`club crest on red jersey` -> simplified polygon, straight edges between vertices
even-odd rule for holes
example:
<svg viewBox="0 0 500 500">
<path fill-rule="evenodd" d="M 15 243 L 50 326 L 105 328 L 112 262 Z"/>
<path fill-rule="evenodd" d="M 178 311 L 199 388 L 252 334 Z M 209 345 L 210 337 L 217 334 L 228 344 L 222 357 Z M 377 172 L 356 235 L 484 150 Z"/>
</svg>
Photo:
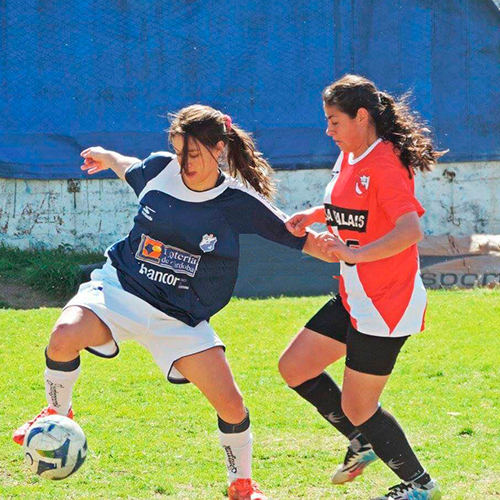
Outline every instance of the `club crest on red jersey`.
<svg viewBox="0 0 500 500">
<path fill-rule="evenodd" d="M 364 171 L 360 172 L 356 180 L 355 186 L 355 190 L 356 194 L 361 196 L 365 194 L 368 190 L 370 183 L 370 172 L 368 171 Z"/>
</svg>

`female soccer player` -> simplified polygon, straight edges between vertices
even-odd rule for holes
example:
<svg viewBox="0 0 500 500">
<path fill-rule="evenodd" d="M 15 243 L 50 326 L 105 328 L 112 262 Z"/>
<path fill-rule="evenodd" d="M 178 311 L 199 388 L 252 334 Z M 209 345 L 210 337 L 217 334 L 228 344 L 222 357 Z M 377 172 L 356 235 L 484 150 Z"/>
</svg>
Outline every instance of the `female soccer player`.
<svg viewBox="0 0 500 500">
<path fill-rule="evenodd" d="M 110 168 L 133 188 L 140 204 L 131 233 L 106 251 L 108 259 L 103 269 L 94 271 L 90 282 L 82 285 L 77 294 L 65 307 L 53 330 L 46 352 L 45 382 L 48 405 L 40 414 L 14 432 L 14 440 L 21 445 L 34 420 L 55 413 L 74 417 L 71 407 L 72 389 L 80 371 L 80 353 L 83 349 L 108 358 L 118 355 L 118 343 L 127 339 L 134 339 L 148 349 L 170 382 L 195 384 L 217 411 L 220 443 L 224 449 L 229 481 L 228 496 L 230 500 L 267 500 L 251 477 L 251 458 L 252 438 L 249 415 L 224 354 L 224 346 L 207 320 L 227 304 L 233 292 L 238 270 L 240 233 L 252 233 L 293 248 L 319 256 L 314 233 L 297 237 L 290 234 L 285 225 L 286 216 L 271 205 L 268 199 L 273 191 L 270 167 L 248 134 L 232 123 L 231 118 L 210 107 L 195 105 L 183 109 L 173 118 L 169 136 L 176 155 L 162 152 L 153 154 L 143 161 L 94 146 L 83 151 L 84 164 L 81 168 L 91 174 Z M 228 174 L 218 167 L 227 164 Z"/>
<path fill-rule="evenodd" d="M 392 371 L 400 349 L 411 335 L 423 330 L 426 305 L 426 294 L 419 272 L 417 243 L 423 236 L 418 218 L 425 212 L 414 195 L 414 173 L 430 170 L 443 153 L 434 149 L 427 130 L 409 110 L 404 99 L 397 101 L 386 93 L 379 91 L 371 81 L 356 75 L 347 75 L 323 90 L 324 111 L 328 122 L 327 133 L 341 149 L 325 194 L 324 205 L 295 214 L 286 224 L 294 236 L 304 235 L 306 227 L 314 223 L 325 223 L 330 231 L 320 238 L 327 252 L 337 257 L 341 264 L 340 294 L 331 299 L 299 332 L 282 355 L 279 365 L 280 371 L 288 385 L 318 409 L 320 414 L 350 440 L 345 460 L 332 477 L 334 485 L 350 481 L 363 472 L 364 468 L 379 456 L 403 481 L 377 500 L 441 499 L 439 488 L 419 462 L 396 419 L 379 405 L 379 399 Z M 344 355 L 346 360 L 342 391 L 324 370 Z"/>
</svg>

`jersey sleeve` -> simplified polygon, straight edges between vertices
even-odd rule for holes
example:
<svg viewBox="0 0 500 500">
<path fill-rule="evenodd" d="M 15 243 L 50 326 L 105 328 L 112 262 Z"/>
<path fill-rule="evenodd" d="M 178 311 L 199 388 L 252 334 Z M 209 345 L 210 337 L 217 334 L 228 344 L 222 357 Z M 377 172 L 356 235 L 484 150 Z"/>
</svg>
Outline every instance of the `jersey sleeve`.
<svg viewBox="0 0 500 500">
<path fill-rule="evenodd" d="M 157 153 L 152 153 L 149 157 L 142 161 L 134 164 L 125 172 L 125 179 L 132 188 L 138 197 L 148 182 L 157 176 L 172 160 L 174 156 L 170 153 L 166 152 L 159 152 Z"/>
<path fill-rule="evenodd" d="M 256 234 L 266 239 L 297 250 L 302 250 L 305 244 L 307 237 L 295 237 L 286 228 L 285 223 L 287 216 L 268 201 L 258 195 L 254 195 L 245 193 L 241 193 L 238 205 L 238 209 L 228 211 L 226 216 L 231 225 L 238 234 Z"/>
<path fill-rule="evenodd" d="M 414 185 L 413 180 L 408 178 L 408 171 L 400 166 L 385 167 L 387 168 L 382 167 L 382 172 L 376 177 L 377 196 L 379 203 L 392 223 L 395 224 L 398 218 L 407 213 L 416 212 L 420 218 L 426 212 L 414 194 Z"/>
</svg>

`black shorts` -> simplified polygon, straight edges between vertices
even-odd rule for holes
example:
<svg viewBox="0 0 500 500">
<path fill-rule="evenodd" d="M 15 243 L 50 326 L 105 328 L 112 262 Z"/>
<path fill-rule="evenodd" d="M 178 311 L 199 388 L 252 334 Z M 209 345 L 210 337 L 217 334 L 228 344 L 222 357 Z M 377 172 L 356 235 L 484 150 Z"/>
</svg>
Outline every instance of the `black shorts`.
<svg viewBox="0 0 500 500">
<path fill-rule="evenodd" d="M 377 375 L 387 375 L 391 374 L 400 350 L 409 337 L 382 337 L 364 334 L 357 331 L 352 325 L 350 315 L 343 305 L 340 295 L 336 295 L 323 306 L 308 322 L 304 327 L 331 338 L 340 342 L 346 344 L 346 366 L 362 373 Z"/>
</svg>

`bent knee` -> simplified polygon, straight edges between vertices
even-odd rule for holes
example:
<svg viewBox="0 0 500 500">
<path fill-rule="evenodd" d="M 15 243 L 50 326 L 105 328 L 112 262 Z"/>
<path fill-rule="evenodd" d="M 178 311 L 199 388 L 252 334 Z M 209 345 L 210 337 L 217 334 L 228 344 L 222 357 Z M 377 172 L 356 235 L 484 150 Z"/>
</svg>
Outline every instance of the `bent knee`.
<svg viewBox="0 0 500 500">
<path fill-rule="evenodd" d="M 49 352 L 54 353 L 62 353 L 79 351 L 85 347 L 81 345 L 82 337 L 78 334 L 78 330 L 73 325 L 65 323 L 57 323 L 52 332 L 49 343 Z"/>
<path fill-rule="evenodd" d="M 367 421 L 377 410 L 378 406 L 378 402 L 374 403 L 347 398 L 342 397 L 341 406 L 344 413 L 351 423 L 356 426 L 360 425 Z"/>
<path fill-rule="evenodd" d="M 240 393 L 236 393 L 226 400 L 221 404 L 217 406 L 219 406 L 216 410 L 220 418 L 227 423 L 232 424 L 237 424 L 241 422 L 245 419 L 247 415 L 247 411 L 244 403 L 242 395 Z"/>
<path fill-rule="evenodd" d="M 279 360 L 278 365 L 279 372 L 286 383 L 290 388 L 295 388 L 307 381 L 316 377 L 322 373 L 323 368 L 321 367 L 310 366 L 306 363 L 285 352 Z"/>
<path fill-rule="evenodd" d="M 281 355 L 281 356 L 278 362 L 278 369 L 282 377 L 288 385 L 291 385 L 289 381 L 293 376 L 293 363 L 290 358 L 286 352 Z"/>
</svg>

